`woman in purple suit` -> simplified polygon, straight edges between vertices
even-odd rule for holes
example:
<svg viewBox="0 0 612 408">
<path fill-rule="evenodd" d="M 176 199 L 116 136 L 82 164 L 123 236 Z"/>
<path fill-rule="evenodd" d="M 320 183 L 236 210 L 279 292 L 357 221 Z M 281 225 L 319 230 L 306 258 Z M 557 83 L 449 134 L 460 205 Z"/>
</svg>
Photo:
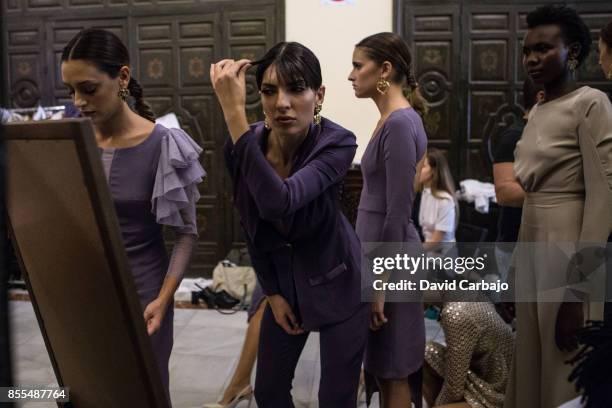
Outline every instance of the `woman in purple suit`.
<svg viewBox="0 0 612 408">
<path fill-rule="evenodd" d="M 256 402 L 262 407 L 294 407 L 290 392 L 295 368 L 310 331 L 320 331 L 321 376 L 318 405 L 323 408 L 355 408 L 361 363 L 367 335 L 368 308 L 360 301 L 360 245 L 354 230 L 341 212 L 339 201 L 339 185 L 352 162 L 356 149 L 355 135 L 320 115 L 325 90 L 318 60 L 310 50 L 298 43 L 278 43 L 259 62 L 223 60 L 211 67 L 211 79 L 231 135 L 225 146 L 227 164 L 234 183 L 234 196 L 255 270 L 268 302 L 262 321 L 255 387 Z M 257 65 L 256 79 L 266 121 L 248 125 L 245 112 L 246 85 L 245 72 L 252 65 Z"/>
<path fill-rule="evenodd" d="M 111 32 L 99 29 L 88 29 L 80 32 L 64 47 L 61 60 L 62 81 L 69 88 L 74 103 L 82 115 L 91 119 L 117 215 L 131 271 L 142 308 L 147 329 L 165 388 L 168 395 L 169 379 L 168 364 L 173 343 L 173 296 L 187 267 L 197 235 L 195 216 L 195 206 L 199 196 L 197 185 L 206 174 L 197 160 L 202 149 L 183 131 L 155 125 L 152 111 L 142 99 L 142 89 L 131 73 L 128 51 L 119 38 Z M 171 226 L 177 237 L 170 259 L 166 252 L 162 231 L 162 225 Z"/>
<path fill-rule="evenodd" d="M 356 45 L 353 55 L 353 68 L 349 77 L 358 98 L 372 98 L 378 107 L 381 116 L 362 158 L 361 163 L 364 182 L 359 205 L 356 229 L 361 242 L 420 243 L 420 239 L 411 219 L 413 199 L 413 183 L 417 168 L 426 150 L 427 140 L 421 117 L 425 112 L 425 103 L 419 92 L 412 68 L 412 58 L 407 44 L 398 35 L 391 33 L 379 33 L 366 38 Z M 409 407 L 412 398 L 417 407 L 421 405 L 420 386 L 420 375 L 423 362 L 425 342 L 423 310 L 420 302 L 385 303 L 384 296 L 378 292 L 376 301 L 372 303 L 370 331 L 365 358 L 366 385 L 368 390 L 379 388 L 382 407 Z M 404 96 L 407 88 L 409 97 Z"/>
</svg>

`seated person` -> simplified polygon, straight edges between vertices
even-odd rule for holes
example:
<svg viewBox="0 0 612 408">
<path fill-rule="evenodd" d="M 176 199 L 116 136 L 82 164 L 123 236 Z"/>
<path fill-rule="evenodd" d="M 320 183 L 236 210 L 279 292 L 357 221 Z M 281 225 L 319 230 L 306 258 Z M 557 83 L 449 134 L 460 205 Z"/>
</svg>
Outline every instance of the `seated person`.
<svg viewBox="0 0 612 408">
<path fill-rule="evenodd" d="M 420 167 L 416 184 L 416 190 L 422 194 L 419 209 L 419 221 L 425 241 L 424 248 L 430 249 L 440 242 L 455 242 L 455 232 L 458 220 L 458 206 L 454 194 L 455 187 L 447 160 L 440 150 L 433 148 L 429 148 Z"/>
<path fill-rule="evenodd" d="M 514 335 L 511 329 L 497 313 L 493 304 L 487 301 L 469 302 L 441 302 L 440 320 L 447 346 L 431 341 L 427 343 L 425 354 L 423 394 L 429 407 L 444 408 L 503 408 L 504 394 L 510 373 L 514 343 Z"/>
</svg>

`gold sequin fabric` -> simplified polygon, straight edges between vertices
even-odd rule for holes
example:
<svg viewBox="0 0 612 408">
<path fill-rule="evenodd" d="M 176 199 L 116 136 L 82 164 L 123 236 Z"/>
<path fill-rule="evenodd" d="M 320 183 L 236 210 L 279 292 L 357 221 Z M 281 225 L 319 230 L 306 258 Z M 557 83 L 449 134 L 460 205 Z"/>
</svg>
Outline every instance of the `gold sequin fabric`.
<svg viewBox="0 0 612 408">
<path fill-rule="evenodd" d="M 427 342 L 424 360 L 445 380 L 434 405 L 447 404 L 464 400 L 473 408 L 502 408 L 504 401 L 504 394 L 511 368 L 514 343 L 514 336 L 510 328 L 497 313 L 494 306 L 487 302 L 449 302 L 444 304 L 440 317 L 440 323 L 445 334 L 446 346 L 435 342 Z"/>
</svg>

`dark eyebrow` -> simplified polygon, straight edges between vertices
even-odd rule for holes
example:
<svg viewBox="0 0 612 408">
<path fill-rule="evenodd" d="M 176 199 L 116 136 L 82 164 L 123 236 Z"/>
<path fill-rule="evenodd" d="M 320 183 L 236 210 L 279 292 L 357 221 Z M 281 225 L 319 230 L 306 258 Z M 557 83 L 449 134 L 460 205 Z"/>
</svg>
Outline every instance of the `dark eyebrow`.
<svg viewBox="0 0 612 408">
<path fill-rule="evenodd" d="M 301 79 L 297 79 L 289 83 L 288 86 L 305 86 L 306 84 L 305 80 Z"/>
<path fill-rule="evenodd" d="M 275 88 L 278 86 L 274 84 L 266 83 L 265 82 L 260 86 L 265 87 L 263 86 L 267 87 L 271 87 Z"/>
<path fill-rule="evenodd" d="M 554 47 L 554 45 L 550 43 L 541 41 L 534 44 L 527 46 L 529 45 L 523 45 L 522 49 L 525 50 L 530 50 L 543 47 Z"/>
</svg>

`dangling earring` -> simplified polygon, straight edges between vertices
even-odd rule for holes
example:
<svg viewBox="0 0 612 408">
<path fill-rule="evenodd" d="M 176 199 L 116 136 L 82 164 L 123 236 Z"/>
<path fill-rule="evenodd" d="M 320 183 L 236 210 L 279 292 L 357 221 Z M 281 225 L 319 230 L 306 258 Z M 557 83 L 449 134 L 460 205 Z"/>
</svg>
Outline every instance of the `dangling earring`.
<svg viewBox="0 0 612 408">
<path fill-rule="evenodd" d="M 568 60 L 567 64 L 571 74 L 574 75 L 575 75 L 578 64 L 578 62 L 576 58 L 572 57 L 571 56 Z"/>
<path fill-rule="evenodd" d="M 381 77 L 377 82 L 376 87 L 377 91 L 381 94 L 386 94 L 390 86 L 390 82 L 387 80 Z"/>
<path fill-rule="evenodd" d="M 320 103 L 316 103 L 314 110 L 314 112 L 313 123 L 316 125 L 320 125 L 321 121 L 321 117 L 322 118 L 320 113 L 322 109 L 322 104 Z"/>
<path fill-rule="evenodd" d="M 118 93 L 118 97 L 124 101 L 128 100 L 127 99 L 130 95 L 130 93 L 129 89 L 125 88 L 121 88 Z"/>
<path fill-rule="evenodd" d="M 265 129 L 270 130 L 271 128 L 269 123 L 268 118 L 265 112 L 264 113 L 264 125 Z"/>
</svg>

